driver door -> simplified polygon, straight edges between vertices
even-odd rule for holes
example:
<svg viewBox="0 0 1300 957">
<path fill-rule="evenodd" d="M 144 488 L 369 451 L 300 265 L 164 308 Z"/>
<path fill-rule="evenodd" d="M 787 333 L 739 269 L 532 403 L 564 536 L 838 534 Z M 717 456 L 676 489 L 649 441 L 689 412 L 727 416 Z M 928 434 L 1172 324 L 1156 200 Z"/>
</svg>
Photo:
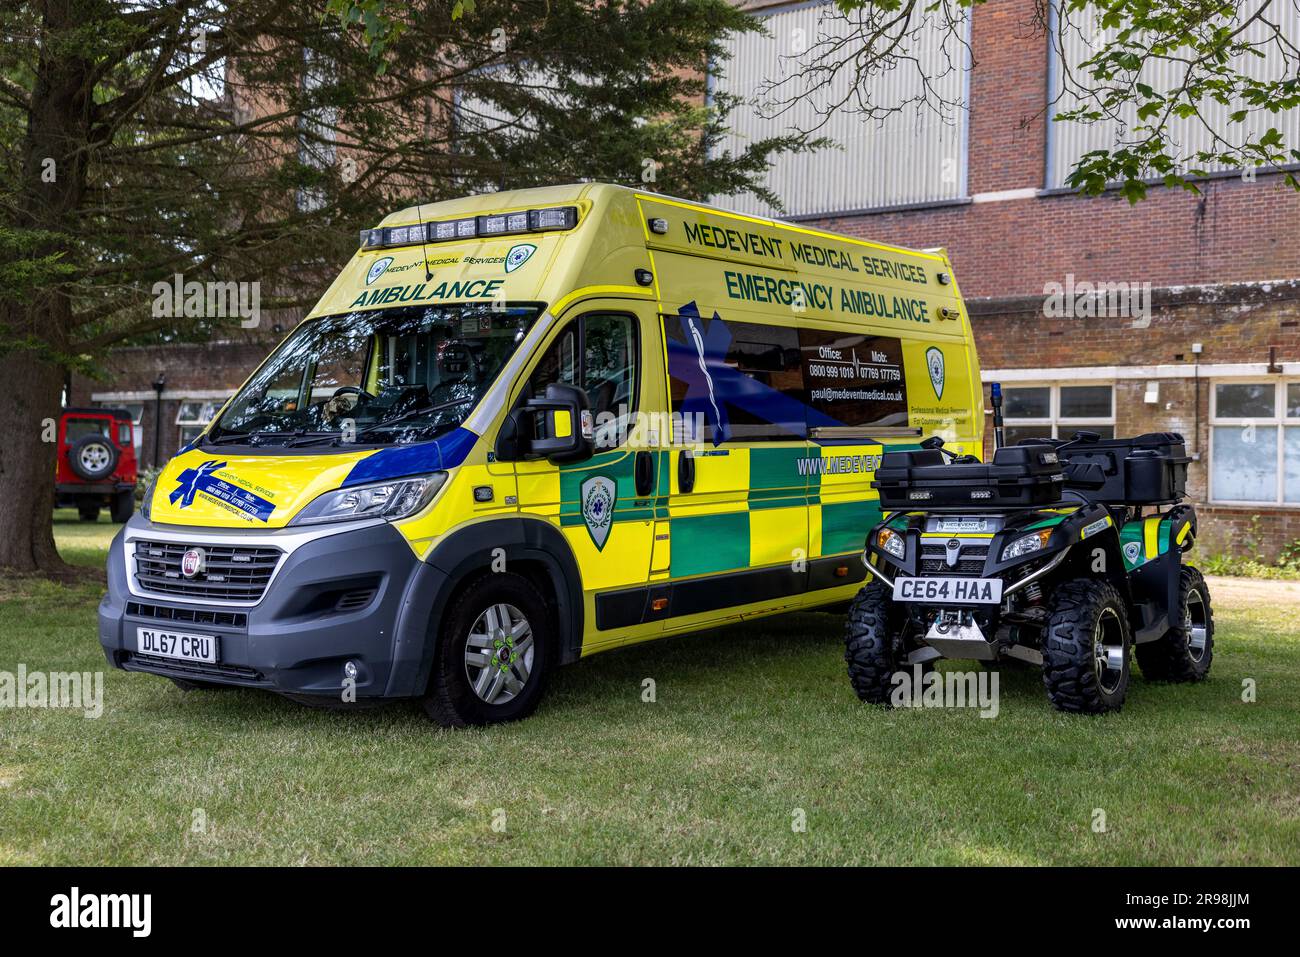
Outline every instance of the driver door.
<svg viewBox="0 0 1300 957">
<path fill-rule="evenodd" d="M 544 459 L 515 462 L 520 512 L 543 516 L 558 525 L 573 551 L 581 575 L 587 624 L 585 642 L 591 643 L 593 630 L 602 633 L 595 642 L 617 639 L 628 626 L 640 623 L 654 546 L 657 452 L 632 447 L 633 426 L 644 399 L 645 322 L 638 305 L 621 303 L 585 304 L 557 327 L 528 375 L 521 399 L 541 397 L 551 382 L 580 386 L 587 394 L 595 428 L 595 454 L 584 462 L 556 465 Z"/>
</svg>

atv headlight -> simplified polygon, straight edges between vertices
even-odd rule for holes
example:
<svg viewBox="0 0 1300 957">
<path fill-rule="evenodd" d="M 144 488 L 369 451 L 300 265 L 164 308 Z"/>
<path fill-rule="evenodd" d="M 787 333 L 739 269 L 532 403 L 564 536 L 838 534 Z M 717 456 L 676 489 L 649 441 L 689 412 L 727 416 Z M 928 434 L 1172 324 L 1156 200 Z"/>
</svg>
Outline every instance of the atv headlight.
<svg viewBox="0 0 1300 957">
<path fill-rule="evenodd" d="M 906 549 L 906 544 L 903 536 L 891 529 L 885 528 L 878 533 L 877 544 L 880 549 L 901 560 L 905 557 Z"/>
<path fill-rule="evenodd" d="M 1004 548 L 1001 557 L 1003 562 L 1023 556 L 1040 550 L 1045 547 L 1053 529 L 1049 528 L 1040 530 L 1032 534 L 1021 537 Z"/>
<path fill-rule="evenodd" d="M 375 517 L 391 521 L 407 517 L 421 510 L 433 497 L 448 477 L 446 472 L 436 472 L 427 475 L 411 477 L 396 481 L 340 489 L 320 495 L 290 521 L 290 525 L 315 524 Z"/>
</svg>

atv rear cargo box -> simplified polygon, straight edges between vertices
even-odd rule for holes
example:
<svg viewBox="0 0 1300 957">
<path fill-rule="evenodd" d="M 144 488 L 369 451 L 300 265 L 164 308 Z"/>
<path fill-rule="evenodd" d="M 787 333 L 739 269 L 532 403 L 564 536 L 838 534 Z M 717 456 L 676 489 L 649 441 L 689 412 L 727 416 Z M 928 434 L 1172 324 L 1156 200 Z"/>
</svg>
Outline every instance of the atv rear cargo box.
<svg viewBox="0 0 1300 957">
<path fill-rule="evenodd" d="M 885 453 L 872 485 L 879 490 L 881 509 L 891 510 L 923 508 L 1020 507 L 1039 506 L 1059 502 L 1064 484 L 1063 468 L 1053 447 L 1045 444 L 1035 445 L 1024 444 L 996 450 L 992 463 L 950 463 L 938 449 Z"/>
<path fill-rule="evenodd" d="M 1109 504 L 1153 505 L 1176 502 L 1185 495 L 1189 458 L 1185 453 L 1184 438 L 1176 433 L 1150 433 L 1144 435 L 1068 445 L 1058 450 L 1060 457 L 1067 465 L 1067 485 L 1082 491 L 1092 500 Z"/>
</svg>

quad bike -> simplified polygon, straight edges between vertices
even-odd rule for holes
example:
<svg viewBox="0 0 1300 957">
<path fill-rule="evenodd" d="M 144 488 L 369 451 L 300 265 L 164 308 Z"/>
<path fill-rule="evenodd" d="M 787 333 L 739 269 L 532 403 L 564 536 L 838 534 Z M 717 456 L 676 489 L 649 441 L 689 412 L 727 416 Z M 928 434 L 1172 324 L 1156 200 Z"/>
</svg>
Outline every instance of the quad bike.
<svg viewBox="0 0 1300 957">
<path fill-rule="evenodd" d="M 948 452 L 938 436 L 922 441 L 920 450 L 885 453 L 873 484 L 880 490 L 883 519 L 869 534 L 864 557 L 871 575 L 850 607 L 846 633 L 848 673 L 861 700 L 888 705 L 895 673 L 946 658 L 979 660 L 991 667 L 1004 660 L 1040 666 L 1049 701 L 1060 711 L 1094 714 L 1120 710 L 1130 681 L 1130 649 L 1147 681 L 1196 682 L 1207 676 L 1212 661 L 1214 625 L 1209 593 L 1201 573 L 1181 561 L 1196 539 L 1196 512 L 1184 503 L 1187 463 L 1182 436 L 1168 432 L 1102 441 L 1096 433 L 1078 432 L 1069 440 L 1036 439 L 997 449 L 990 464 Z M 995 435 L 1001 438 L 999 395 L 994 391 Z"/>
</svg>

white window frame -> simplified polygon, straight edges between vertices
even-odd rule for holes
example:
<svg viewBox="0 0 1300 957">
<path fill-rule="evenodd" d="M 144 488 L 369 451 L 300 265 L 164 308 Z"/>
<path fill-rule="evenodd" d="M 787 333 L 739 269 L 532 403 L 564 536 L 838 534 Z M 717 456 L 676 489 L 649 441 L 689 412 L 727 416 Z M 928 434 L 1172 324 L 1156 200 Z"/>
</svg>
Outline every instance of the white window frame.
<svg viewBox="0 0 1300 957">
<path fill-rule="evenodd" d="M 1020 381 L 1002 386 L 1004 394 L 1018 389 L 1047 388 L 1050 396 L 1048 417 L 1012 418 L 1004 415 L 1004 427 L 1050 426 L 1052 438 L 1067 438 L 1075 431 L 1093 426 L 1109 426 L 1113 430 L 1115 426 L 1116 394 L 1116 383 L 1112 380 L 1083 380 L 1059 382 L 1037 381 Z M 1060 412 L 1060 391 L 1062 387 L 1091 387 L 1104 386 L 1111 390 L 1111 410 L 1109 417 L 1061 417 Z M 1060 433 L 1063 428 L 1068 432 L 1064 437 Z"/>
<path fill-rule="evenodd" d="M 217 400 L 182 398 L 178 404 L 175 420 L 175 424 L 178 428 L 178 441 L 181 448 L 193 441 L 211 421 L 216 414 L 228 400 Z M 187 404 L 200 404 L 200 413 L 211 407 L 211 412 L 206 419 L 183 419 L 182 414 Z M 187 429 L 199 429 L 194 436 L 187 438 L 185 433 Z"/>
<path fill-rule="evenodd" d="M 1287 427 L 1300 428 L 1300 417 L 1286 415 L 1286 392 L 1289 385 L 1300 385 L 1300 379 L 1275 375 L 1267 376 L 1220 379 L 1212 379 L 1210 383 L 1210 399 L 1207 483 L 1207 497 L 1210 504 L 1262 508 L 1300 508 L 1300 501 L 1285 501 L 1285 431 Z M 1218 427 L 1244 428 L 1252 425 L 1258 430 L 1272 428 L 1276 435 L 1276 453 L 1275 496 L 1273 500 L 1242 500 L 1218 498 L 1214 488 L 1215 436 Z M 1219 385 L 1248 385 L 1252 384 L 1271 385 L 1274 390 L 1273 413 L 1270 417 L 1218 417 L 1217 394 Z"/>
</svg>

